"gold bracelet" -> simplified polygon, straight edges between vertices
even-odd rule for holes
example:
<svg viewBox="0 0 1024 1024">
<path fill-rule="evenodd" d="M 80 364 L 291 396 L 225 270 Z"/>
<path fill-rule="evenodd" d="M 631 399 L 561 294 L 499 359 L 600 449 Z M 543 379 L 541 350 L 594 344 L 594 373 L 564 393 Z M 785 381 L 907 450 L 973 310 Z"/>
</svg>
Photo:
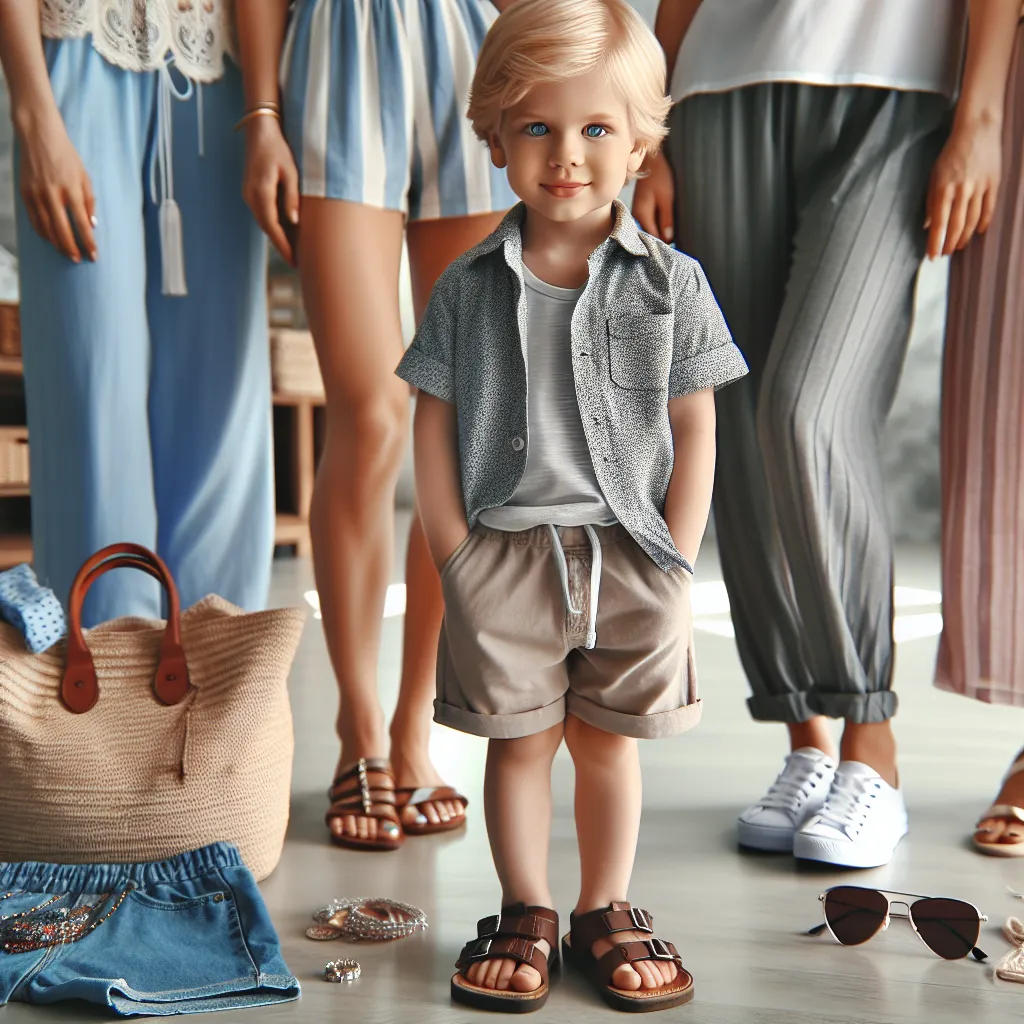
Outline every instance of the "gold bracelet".
<svg viewBox="0 0 1024 1024">
<path fill-rule="evenodd" d="M 251 120 L 260 116 L 272 116 L 281 122 L 281 116 L 278 110 L 262 106 L 253 109 L 248 112 L 238 121 L 233 130 L 238 131 Z"/>
</svg>

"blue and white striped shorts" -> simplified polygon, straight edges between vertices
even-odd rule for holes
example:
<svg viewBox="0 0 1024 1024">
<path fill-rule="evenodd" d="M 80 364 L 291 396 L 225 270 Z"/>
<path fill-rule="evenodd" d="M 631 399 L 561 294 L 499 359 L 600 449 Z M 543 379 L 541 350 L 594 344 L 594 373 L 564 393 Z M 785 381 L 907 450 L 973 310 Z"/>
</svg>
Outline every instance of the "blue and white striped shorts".
<svg viewBox="0 0 1024 1024">
<path fill-rule="evenodd" d="M 281 68 L 284 129 L 300 170 L 301 194 L 346 200 L 407 213 L 410 219 L 435 219 L 504 210 L 516 202 L 503 171 L 492 166 L 486 146 L 476 138 L 465 115 L 477 55 L 485 35 L 497 12 L 489 0 L 297 0 L 293 10 Z"/>
</svg>

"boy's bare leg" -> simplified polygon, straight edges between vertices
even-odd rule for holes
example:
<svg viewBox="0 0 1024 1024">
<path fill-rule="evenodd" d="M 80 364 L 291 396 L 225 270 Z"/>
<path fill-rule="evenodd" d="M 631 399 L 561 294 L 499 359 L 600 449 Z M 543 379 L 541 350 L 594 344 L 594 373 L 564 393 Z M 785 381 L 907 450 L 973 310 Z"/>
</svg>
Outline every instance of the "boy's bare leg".
<svg viewBox="0 0 1024 1024">
<path fill-rule="evenodd" d="M 581 889 L 575 912 L 585 913 L 626 899 L 638 840 L 642 798 L 642 781 L 636 739 L 606 733 L 569 714 L 565 720 L 564 737 L 576 768 L 575 815 L 581 865 Z M 634 966 L 623 965 L 613 974 L 612 982 L 615 987 L 628 991 L 660 987 L 671 982 L 676 974 L 676 965 L 643 960 Z M 604 937 L 594 943 L 591 951 L 597 959 L 622 942 L 648 938 L 640 932 L 618 932 L 613 940 Z"/>
<path fill-rule="evenodd" d="M 544 732 L 518 739 L 489 741 L 484 788 L 484 809 L 492 855 L 501 885 L 503 906 L 521 902 L 529 906 L 552 907 L 552 897 L 548 886 L 547 867 L 552 809 L 551 792 L 551 765 L 562 739 L 563 727 L 560 723 Z M 471 966 L 467 972 L 467 979 L 475 985 L 490 988 L 528 992 L 538 988 L 542 979 L 534 968 L 497 957 Z M 542 940 L 535 944 L 546 956 L 550 951 L 548 943 Z"/>
</svg>

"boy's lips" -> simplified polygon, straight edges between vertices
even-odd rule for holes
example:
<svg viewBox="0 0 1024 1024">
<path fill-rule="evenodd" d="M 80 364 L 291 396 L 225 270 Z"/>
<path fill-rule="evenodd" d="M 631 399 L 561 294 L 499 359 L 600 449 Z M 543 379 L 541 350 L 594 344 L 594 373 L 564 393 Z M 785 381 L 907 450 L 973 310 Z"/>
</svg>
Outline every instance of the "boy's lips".
<svg viewBox="0 0 1024 1024">
<path fill-rule="evenodd" d="M 550 194 L 558 198 L 569 198 L 578 195 L 581 190 L 587 186 L 588 183 L 576 182 L 542 183 L 542 187 Z"/>
</svg>

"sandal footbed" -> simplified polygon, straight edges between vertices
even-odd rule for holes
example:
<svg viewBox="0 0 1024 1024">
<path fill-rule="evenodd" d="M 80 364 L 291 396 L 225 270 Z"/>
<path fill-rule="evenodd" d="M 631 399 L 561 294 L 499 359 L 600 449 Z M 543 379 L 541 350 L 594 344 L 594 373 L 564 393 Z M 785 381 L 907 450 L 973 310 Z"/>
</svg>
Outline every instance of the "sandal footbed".
<svg viewBox="0 0 1024 1024">
<path fill-rule="evenodd" d="M 451 994 L 455 1001 L 477 1008 L 499 1012 L 531 1012 L 539 1009 L 546 1003 L 550 990 L 550 983 L 544 983 L 534 991 L 523 993 L 507 990 L 496 990 L 473 985 L 458 971 L 451 979 Z"/>
</svg>

